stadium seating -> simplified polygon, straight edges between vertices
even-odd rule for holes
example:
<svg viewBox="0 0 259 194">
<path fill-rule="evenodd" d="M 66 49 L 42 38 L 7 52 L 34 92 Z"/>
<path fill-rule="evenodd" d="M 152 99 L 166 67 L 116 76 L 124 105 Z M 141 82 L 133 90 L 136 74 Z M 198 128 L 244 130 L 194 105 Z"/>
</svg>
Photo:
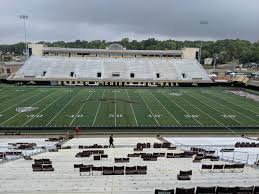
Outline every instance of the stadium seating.
<svg viewBox="0 0 259 194">
<path fill-rule="evenodd" d="M 33 173 L 34 172 L 50 171 L 54 171 L 54 168 L 52 167 L 52 163 L 50 159 L 34 159 L 34 164 L 32 164 Z"/>
<path fill-rule="evenodd" d="M 74 171 L 75 169 L 79 169 L 79 171 L 80 176 L 87 174 L 85 175 L 143 175 L 147 174 L 147 166 L 131 166 L 133 167 L 125 166 L 109 166 L 97 167 L 93 165 L 75 164 L 74 165 Z"/>
<path fill-rule="evenodd" d="M 180 171 L 178 175 L 177 174 L 177 179 L 180 180 L 190 180 L 192 175 L 192 170 L 188 170 L 190 171 Z"/>
<path fill-rule="evenodd" d="M 163 80 L 174 81 L 174 80 L 185 81 L 197 80 L 210 81 L 209 76 L 196 59 L 166 59 L 144 58 L 71 58 L 57 57 L 31 56 L 20 70 L 10 77 L 11 80 L 50 80 L 55 81 L 62 79 L 90 80 L 130 80 L 136 81 L 140 80 L 145 81 Z M 114 72 L 119 73 L 119 76 L 112 77 Z M 101 72 L 101 77 L 97 77 L 97 72 Z M 134 79 L 129 75 L 134 72 Z M 71 71 L 74 74 L 71 76 Z"/>
<path fill-rule="evenodd" d="M 246 142 L 236 142 L 235 144 L 235 148 L 246 148 L 250 147 L 254 148 L 255 147 L 259 147 L 259 143 L 251 142 L 252 143 Z"/>
<path fill-rule="evenodd" d="M 259 187 L 257 186 L 252 186 L 240 187 L 242 186 L 230 187 L 215 186 L 205 187 L 197 186 L 197 188 L 181 188 L 171 189 L 167 190 L 155 189 L 155 194 L 258 194 L 259 192 Z"/>
<path fill-rule="evenodd" d="M 162 190 L 156 189 L 155 192 L 155 194 L 174 194 L 174 189 L 166 190 Z"/>
<path fill-rule="evenodd" d="M 218 173 L 227 173 L 234 172 L 232 173 L 236 172 L 235 173 L 239 172 L 243 172 L 245 165 L 243 164 L 217 164 L 213 165 L 207 164 L 202 164 L 201 172 Z"/>
</svg>

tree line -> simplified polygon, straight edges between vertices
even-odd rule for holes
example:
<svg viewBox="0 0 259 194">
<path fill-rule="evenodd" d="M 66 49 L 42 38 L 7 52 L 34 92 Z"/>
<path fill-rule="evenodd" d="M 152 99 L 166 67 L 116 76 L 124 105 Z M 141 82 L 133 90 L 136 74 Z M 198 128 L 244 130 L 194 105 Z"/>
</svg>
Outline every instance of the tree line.
<svg viewBox="0 0 259 194">
<path fill-rule="evenodd" d="M 255 43 L 245 40 L 241 40 L 237 39 L 235 40 L 225 39 L 227 40 L 207 41 L 202 41 L 202 61 L 206 58 L 217 58 L 217 63 L 222 64 L 233 62 L 242 64 L 246 63 L 253 62 L 259 63 L 259 42 Z M 37 43 L 43 43 L 51 47 L 77 48 L 87 48 L 104 49 L 110 45 L 110 44 L 117 43 L 122 45 L 129 50 L 177 50 L 181 49 L 185 47 L 196 47 L 200 49 L 201 41 L 187 41 L 165 40 L 158 40 L 154 38 L 151 38 L 144 40 L 139 41 L 135 40 L 130 41 L 128 38 L 124 38 L 119 41 L 115 41 L 111 42 L 103 40 L 98 40 L 90 41 L 78 40 L 71 42 L 59 41 L 53 42 L 49 42 L 41 41 Z M 17 55 L 21 55 L 24 51 L 24 43 L 19 43 L 11 45 L 0 45 L 0 51 L 13 53 Z"/>
</svg>

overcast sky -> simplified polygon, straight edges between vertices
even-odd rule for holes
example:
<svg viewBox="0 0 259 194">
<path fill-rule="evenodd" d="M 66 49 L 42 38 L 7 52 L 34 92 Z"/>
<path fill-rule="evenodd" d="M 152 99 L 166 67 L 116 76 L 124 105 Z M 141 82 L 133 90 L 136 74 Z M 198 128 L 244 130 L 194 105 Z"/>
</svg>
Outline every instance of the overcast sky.
<svg viewBox="0 0 259 194">
<path fill-rule="evenodd" d="M 24 41 L 24 35 L 23 24 L 18 15 L 25 14 L 29 16 L 29 20 L 27 21 L 28 37 L 29 41 L 33 42 L 41 40 L 48 41 L 65 40 L 63 41 L 86 40 L 119 40 L 124 37 L 140 40 L 152 37 L 159 39 L 196 40 L 212 40 L 230 38 L 239 38 L 254 41 L 259 40 L 259 0 L 0 0 L 0 44 Z M 199 21 L 208 21 L 208 25 L 201 25 Z"/>
</svg>

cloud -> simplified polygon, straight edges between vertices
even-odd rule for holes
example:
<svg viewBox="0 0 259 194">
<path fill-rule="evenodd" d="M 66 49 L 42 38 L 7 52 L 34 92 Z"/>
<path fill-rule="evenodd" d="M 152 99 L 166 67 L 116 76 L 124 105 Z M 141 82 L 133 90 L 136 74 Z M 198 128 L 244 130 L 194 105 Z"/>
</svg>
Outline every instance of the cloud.
<svg viewBox="0 0 259 194">
<path fill-rule="evenodd" d="M 192 40 L 203 39 L 212 39 L 239 38 L 254 41 L 259 39 L 259 14 L 258 10 L 259 4 L 259 0 L 154 0 L 51 0 L 2 0 L 0 10 L 0 43 L 7 42 L 23 41 L 23 28 L 22 23 L 17 16 L 20 14 L 25 14 L 29 15 L 28 26 L 28 36 L 31 41 L 46 40 L 74 40 L 78 39 L 91 40 L 97 39 L 114 40 L 118 40 L 124 37 L 129 37 L 132 39 L 141 39 L 151 37 L 163 39 L 188 39 Z M 201 20 L 208 21 L 208 25 L 200 25 Z"/>
</svg>

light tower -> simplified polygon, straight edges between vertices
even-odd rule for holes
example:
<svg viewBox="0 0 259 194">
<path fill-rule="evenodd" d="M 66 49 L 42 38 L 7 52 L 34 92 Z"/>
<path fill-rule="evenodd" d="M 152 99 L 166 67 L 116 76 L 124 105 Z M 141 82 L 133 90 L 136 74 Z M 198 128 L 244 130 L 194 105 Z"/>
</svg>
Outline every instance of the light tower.
<svg viewBox="0 0 259 194">
<path fill-rule="evenodd" d="M 23 20 L 24 24 L 24 29 L 25 43 L 25 49 L 26 59 L 27 59 L 29 54 L 28 51 L 27 37 L 26 24 L 26 19 L 27 21 L 29 17 L 26 15 L 20 15 L 19 18 Z"/>
<path fill-rule="evenodd" d="M 199 59 L 199 63 L 201 64 L 202 48 L 202 42 L 203 44 L 202 39 L 200 45 Z M 202 20 L 201 22 L 200 20 L 200 25 L 208 25 L 208 21 L 206 20 Z"/>
</svg>

